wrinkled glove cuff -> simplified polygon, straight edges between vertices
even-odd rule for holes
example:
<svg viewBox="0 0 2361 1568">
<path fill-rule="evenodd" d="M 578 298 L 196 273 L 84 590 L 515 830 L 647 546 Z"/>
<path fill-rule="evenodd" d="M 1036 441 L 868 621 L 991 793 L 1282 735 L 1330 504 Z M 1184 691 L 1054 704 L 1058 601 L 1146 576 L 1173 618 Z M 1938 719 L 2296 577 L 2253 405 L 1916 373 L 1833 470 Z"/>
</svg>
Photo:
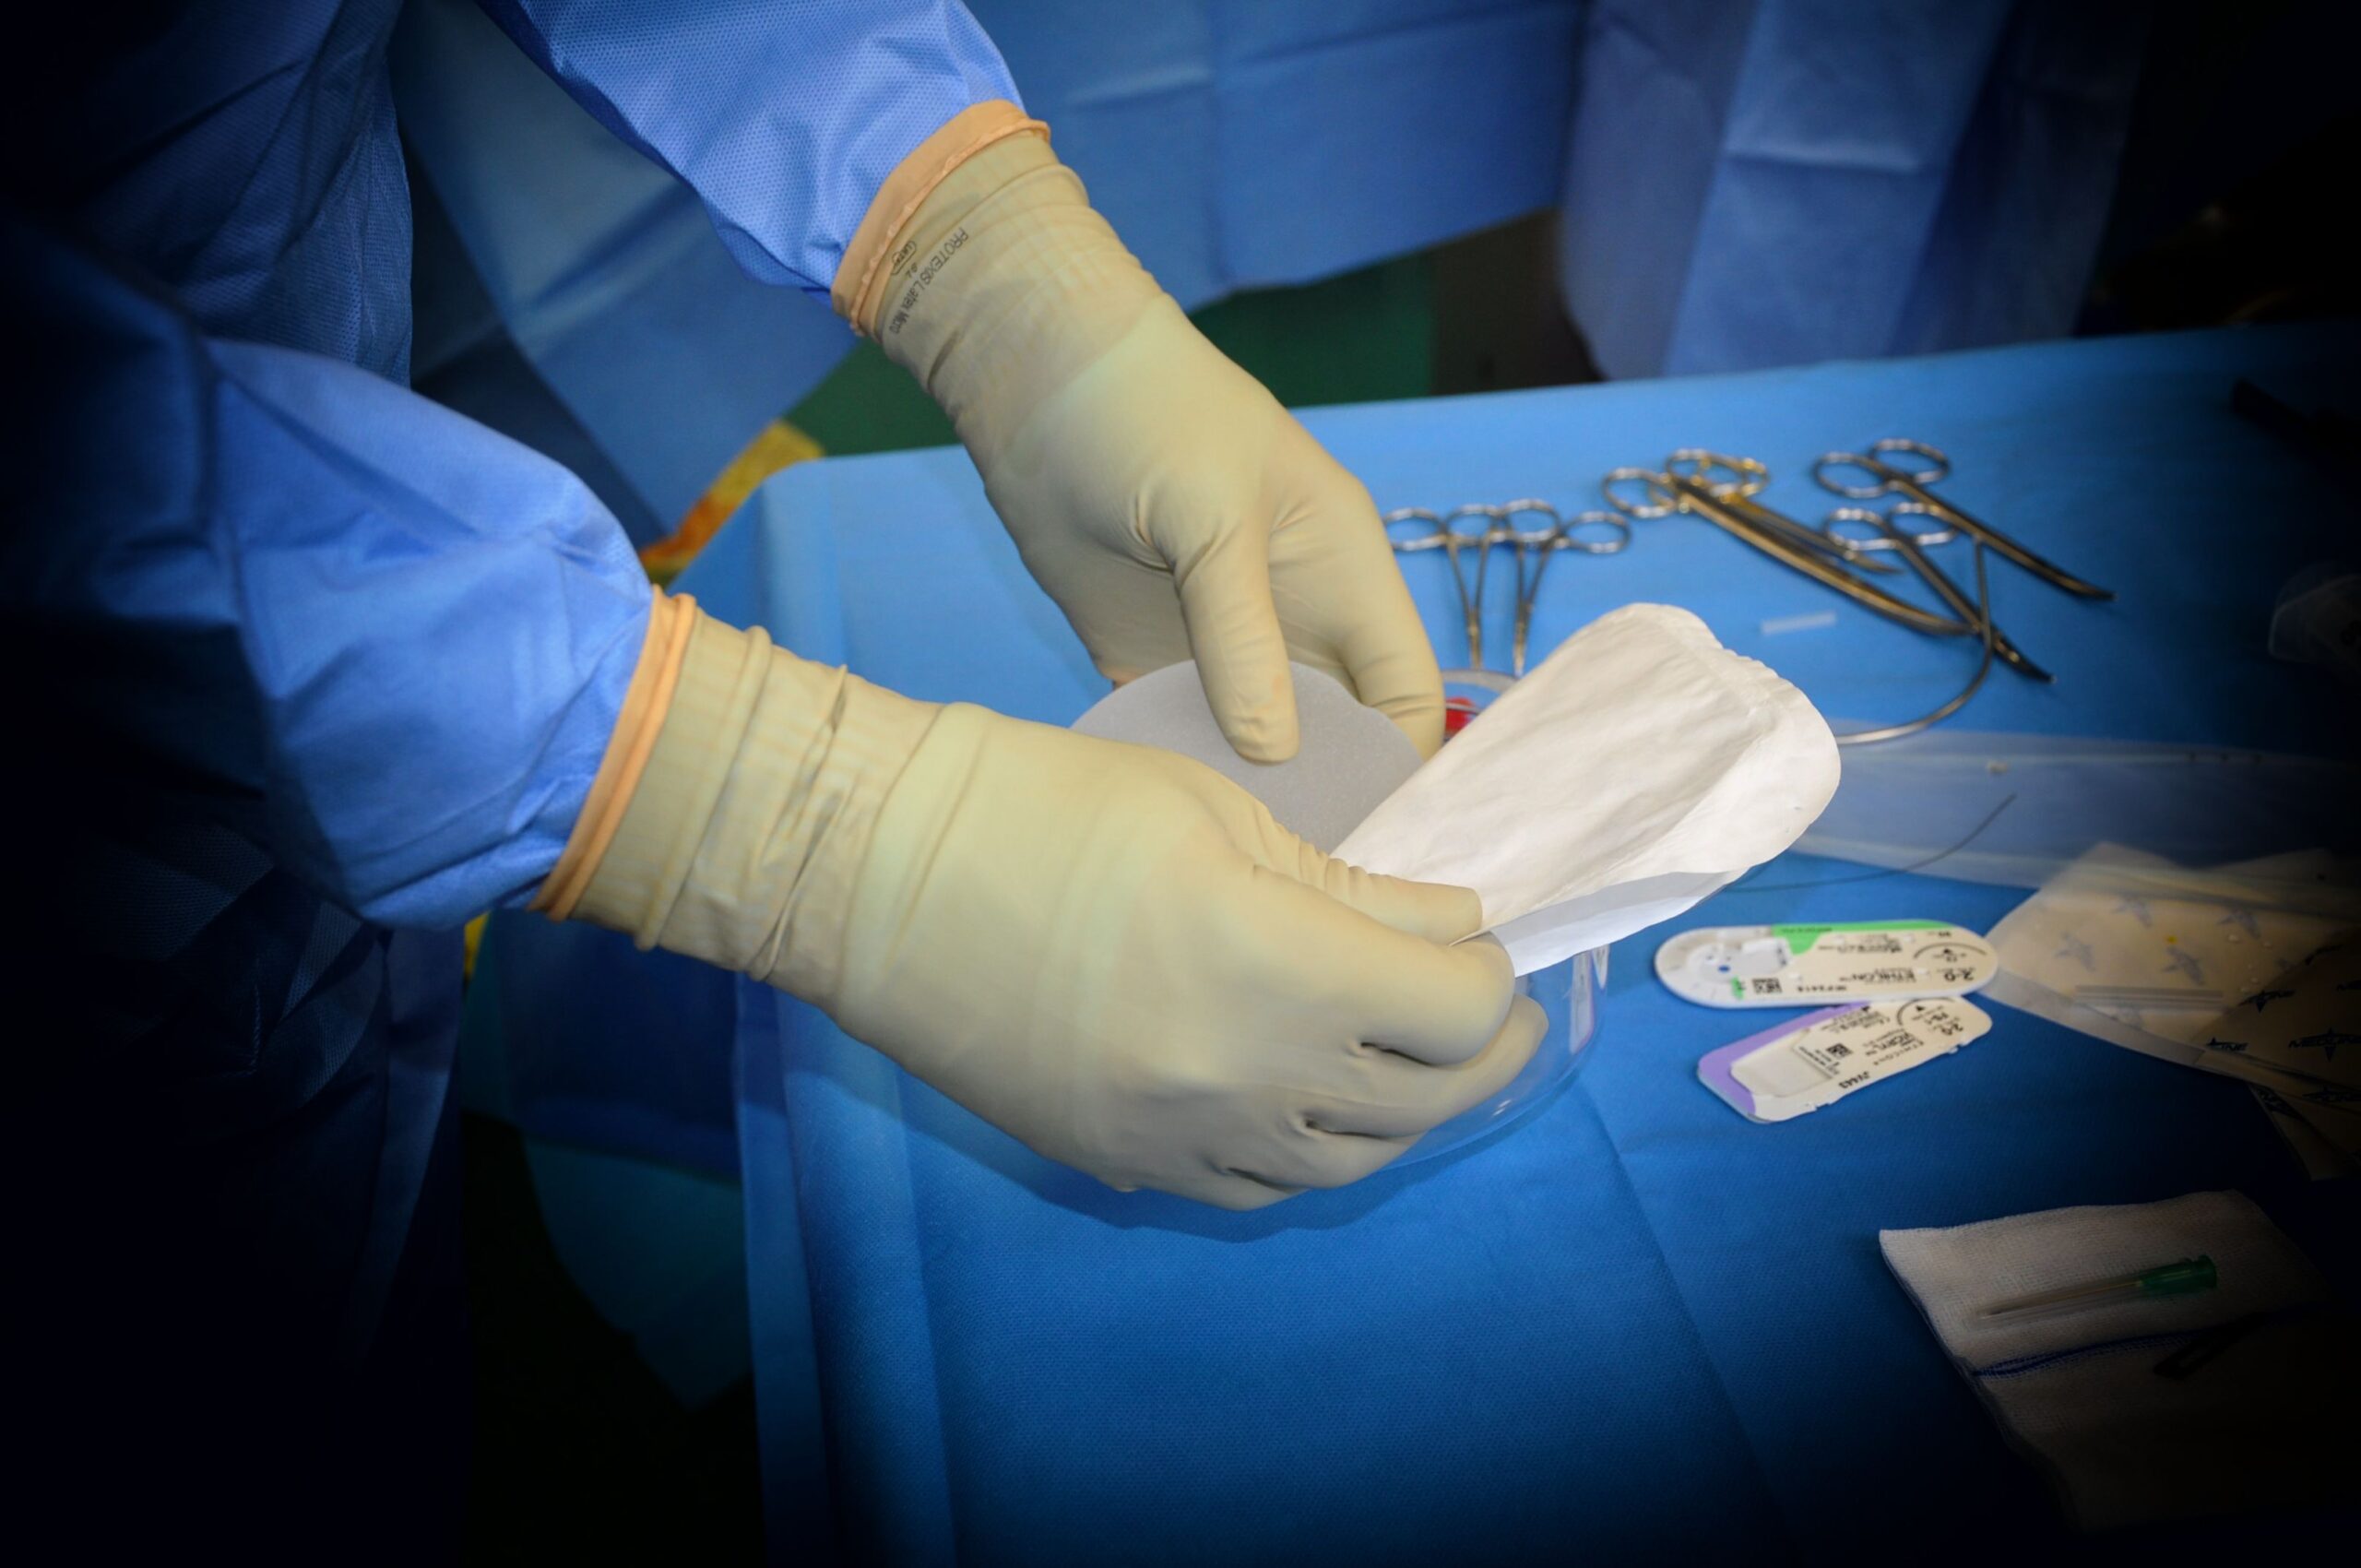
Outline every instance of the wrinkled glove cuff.
<svg viewBox="0 0 2361 1568">
<path fill-rule="evenodd" d="M 884 193 L 864 221 L 860 265 L 839 271 L 856 279 L 837 306 L 896 363 L 908 370 L 944 410 L 979 467 L 987 469 L 1031 413 L 1114 346 L 1165 294 L 1089 204 L 1081 181 L 1054 157 L 1045 136 L 991 134 L 989 124 L 933 156 L 921 149 L 905 168 L 924 171 L 923 191 L 905 213 L 894 191 Z"/>
<path fill-rule="evenodd" d="M 629 933 L 638 945 L 684 953 L 825 1003 L 839 987 L 846 909 L 884 798 L 941 711 L 777 648 L 763 631 L 730 627 L 679 599 L 666 619 L 686 623 L 648 646 L 653 658 L 678 660 L 667 687 L 663 664 L 642 663 L 651 683 L 648 704 L 618 727 L 600 771 L 600 813 L 587 811 L 536 907 Z"/>
</svg>

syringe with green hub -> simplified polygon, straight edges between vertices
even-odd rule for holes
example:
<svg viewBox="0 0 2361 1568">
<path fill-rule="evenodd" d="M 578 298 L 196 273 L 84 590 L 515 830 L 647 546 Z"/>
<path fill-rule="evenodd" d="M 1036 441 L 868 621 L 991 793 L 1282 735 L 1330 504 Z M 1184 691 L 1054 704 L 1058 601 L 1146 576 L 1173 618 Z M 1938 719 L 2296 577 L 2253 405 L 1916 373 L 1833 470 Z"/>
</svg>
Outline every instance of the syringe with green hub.
<svg viewBox="0 0 2361 1568">
<path fill-rule="evenodd" d="M 2135 1273 L 2076 1284 L 2010 1299 L 1983 1309 L 1977 1316 L 1986 1322 L 2073 1311 L 2125 1300 L 2179 1296 L 2214 1289 L 2219 1280 L 2211 1256 L 2200 1255 Z"/>
</svg>

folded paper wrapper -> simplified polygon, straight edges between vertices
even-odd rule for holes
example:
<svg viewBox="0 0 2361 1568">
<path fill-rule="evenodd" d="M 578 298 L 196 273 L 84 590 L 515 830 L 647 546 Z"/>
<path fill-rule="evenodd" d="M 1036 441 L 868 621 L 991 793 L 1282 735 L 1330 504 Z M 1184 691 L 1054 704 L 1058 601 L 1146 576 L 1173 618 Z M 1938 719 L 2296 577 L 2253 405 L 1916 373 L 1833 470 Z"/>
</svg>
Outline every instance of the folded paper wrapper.
<svg viewBox="0 0 2361 1568">
<path fill-rule="evenodd" d="M 1280 820 L 1347 860 L 1376 873 L 1472 887 L 1482 897 L 1489 931 L 1508 948 L 1518 974 L 1532 973 L 1673 917 L 1796 841 L 1833 795 L 1839 754 L 1827 724 L 1802 694 L 1764 666 L 1722 647 L 1697 616 L 1675 607 L 1635 603 L 1604 615 L 1565 641 L 1422 766 L 1418 766 L 1333 847 L 1275 807 Z M 1215 766 L 1269 802 L 1255 765 L 1234 758 L 1215 727 L 1191 676 L 1163 671 L 1118 691 L 1075 725 L 1082 731 L 1161 744 Z M 1400 778 L 1406 764 L 1383 734 L 1304 694 L 1326 678 L 1297 668 L 1303 745 L 1284 783 L 1292 794 L 1326 778 L 1366 799 L 1371 777 Z"/>
<path fill-rule="evenodd" d="M 1604 615 L 1565 641 L 1376 808 L 1337 849 L 1339 856 L 1374 872 L 1473 887 L 1482 898 L 1489 929 L 1509 950 L 1518 973 L 1532 972 L 1673 917 L 1795 842 L 1832 798 L 1839 778 L 1839 753 L 1826 722 L 1802 694 L 1766 667 L 1722 647 L 1697 616 L 1675 607 L 1637 603 Z"/>
</svg>

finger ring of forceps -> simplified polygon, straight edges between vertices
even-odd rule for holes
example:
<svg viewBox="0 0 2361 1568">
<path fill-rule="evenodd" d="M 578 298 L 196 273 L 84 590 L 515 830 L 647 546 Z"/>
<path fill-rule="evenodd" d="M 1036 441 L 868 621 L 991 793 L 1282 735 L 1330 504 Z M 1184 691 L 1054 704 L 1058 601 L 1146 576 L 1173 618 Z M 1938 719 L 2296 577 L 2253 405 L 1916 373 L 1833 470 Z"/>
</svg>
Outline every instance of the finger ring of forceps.
<svg viewBox="0 0 2361 1568">
<path fill-rule="evenodd" d="M 1765 524 L 1755 514 L 1769 509 L 1738 505 L 1751 498 L 1722 495 L 1712 485 L 1688 473 L 1638 467 L 1612 469 L 1601 481 L 1602 493 L 1613 507 L 1634 519 L 1660 518 L 1679 511 L 1701 517 L 1747 544 L 1801 573 L 1840 591 L 1868 608 L 1912 629 L 1936 636 L 1971 635 L 1978 632 L 1977 624 L 1935 614 L 1854 575 L 1824 537 L 1782 517 L 1777 526 Z M 1649 500 L 1638 503 L 1619 493 L 1617 486 L 1633 483 L 1643 486 Z M 1796 535 L 1808 534 L 1819 543 L 1806 546 Z"/>
<path fill-rule="evenodd" d="M 1924 509 L 1924 513 L 1952 526 L 2057 588 L 2080 597 L 2112 600 L 2114 593 L 2070 573 L 1958 507 L 1942 500 L 1928 488 L 1951 473 L 1951 463 L 1946 454 L 1929 445 L 1904 438 L 1888 438 L 1873 443 L 1867 453 L 1827 452 L 1812 464 L 1813 478 L 1825 489 L 1852 500 L 1869 500 L 1891 494 Z M 1872 478 L 1869 484 L 1847 484 L 1832 476 L 1832 470 L 1852 468 Z M 1891 457 L 1913 457 L 1925 466 L 1908 469 L 1885 460 Z"/>
<path fill-rule="evenodd" d="M 1516 591 L 1512 652 L 1512 675 L 1521 678 L 1526 669 L 1531 622 L 1542 576 L 1550 557 L 1562 550 L 1589 554 L 1612 554 L 1624 550 L 1631 540 L 1630 522 L 1614 513 L 1586 510 L 1566 518 L 1546 502 L 1526 497 L 1502 504 L 1497 510 L 1507 540 L 1513 545 Z M 1548 520 L 1539 527 L 1521 529 L 1509 525 L 1522 516 L 1539 516 Z M 1575 531 L 1584 528 L 1593 530 L 1587 535 Z"/>
<path fill-rule="evenodd" d="M 1381 518 L 1395 553 L 1408 553 L 1441 548 L 1448 560 L 1462 612 L 1471 667 L 1482 668 L 1482 611 L 1490 547 L 1510 538 L 1500 508 L 1481 504 L 1467 504 L 1442 515 L 1422 507 L 1405 507 L 1387 512 Z M 1476 554 L 1476 572 L 1471 585 L 1461 554 L 1472 547 Z M 1396 531 L 1402 524 L 1424 525 L 1424 531 L 1407 534 Z"/>
<path fill-rule="evenodd" d="M 1422 507 L 1401 507 L 1382 515 L 1391 546 L 1398 554 L 1442 549 L 1449 561 L 1467 636 L 1469 666 L 1483 670 L 1483 611 L 1490 549 L 1504 542 L 1513 546 L 1516 589 L 1512 654 L 1513 674 L 1522 676 L 1527 660 L 1531 620 L 1541 576 L 1550 555 L 1564 549 L 1592 554 L 1615 553 L 1627 546 L 1631 535 L 1628 521 L 1614 514 L 1585 512 L 1565 519 L 1546 501 L 1525 497 L 1495 505 L 1469 503 L 1442 515 Z M 1461 556 L 1472 547 L 1477 553 L 1472 582 Z M 1531 516 L 1547 519 L 1537 527 L 1517 528 L 1514 520 Z M 1404 524 L 1422 525 L 1422 532 L 1399 532 Z M 1470 519 L 1481 519 L 1480 527 L 1469 527 Z"/>
</svg>

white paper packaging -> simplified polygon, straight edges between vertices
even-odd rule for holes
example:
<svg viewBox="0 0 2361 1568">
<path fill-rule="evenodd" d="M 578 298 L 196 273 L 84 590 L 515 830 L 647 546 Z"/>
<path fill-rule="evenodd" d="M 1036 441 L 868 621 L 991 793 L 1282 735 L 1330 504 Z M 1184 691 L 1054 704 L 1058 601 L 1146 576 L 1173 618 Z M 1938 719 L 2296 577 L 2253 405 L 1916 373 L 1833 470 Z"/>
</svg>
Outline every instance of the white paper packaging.
<svg viewBox="0 0 2361 1568">
<path fill-rule="evenodd" d="M 1473 887 L 1482 898 L 1489 929 L 1508 948 L 1519 974 L 1530 973 L 1670 918 L 1791 845 L 1832 799 L 1839 776 L 1838 752 L 1829 727 L 1802 694 L 1764 666 L 1723 648 L 1698 617 L 1676 607 L 1638 603 L 1608 613 L 1569 638 L 1375 809 L 1335 852 L 1373 872 Z"/>
</svg>

